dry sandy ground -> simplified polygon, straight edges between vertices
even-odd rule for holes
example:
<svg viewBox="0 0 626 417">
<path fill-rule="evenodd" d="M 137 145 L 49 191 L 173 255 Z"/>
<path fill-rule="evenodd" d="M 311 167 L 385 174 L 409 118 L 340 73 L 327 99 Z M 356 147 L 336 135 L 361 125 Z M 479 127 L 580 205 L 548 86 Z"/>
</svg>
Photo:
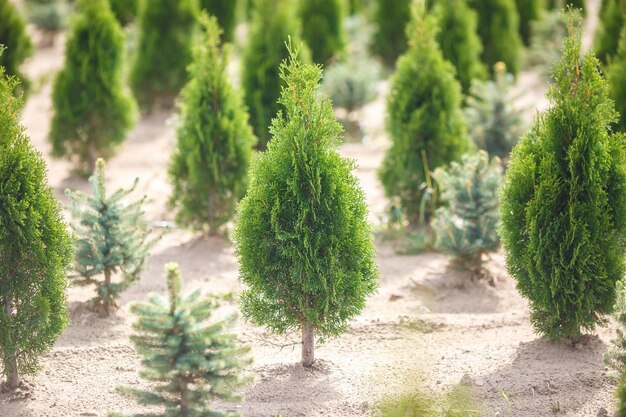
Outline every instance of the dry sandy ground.
<svg viewBox="0 0 626 417">
<path fill-rule="evenodd" d="M 279 339 L 241 321 L 236 328 L 243 342 L 251 344 L 255 363 L 248 370 L 256 379 L 244 392 L 246 399 L 243 405 L 220 408 L 241 410 L 246 416 L 343 416 L 347 417 L 376 415 L 376 403 L 385 396 L 422 391 L 439 394 L 458 384 L 466 374 L 473 382 L 471 389 L 484 416 L 595 416 L 601 407 L 613 411 L 615 383 L 600 359 L 612 336 L 612 329 L 601 329 L 580 345 L 553 344 L 536 337 L 529 322 L 526 302 L 517 295 L 512 279 L 505 273 L 503 253 L 495 255 L 488 266 L 497 278 L 496 286 L 466 283 L 463 276 L 449 271 L 446 257 L 432 252 L 410 257 L 397 255 L 393 244 L 377 238 L 378 264 L 381 272 L 380 291 L 370 299 L 363 314 L 354 320 L 347 334 L 318 348 L 318 362 L 311 372 L 298 366 L 299 350 L 280 346 L 298 339 L 296 334 Z M 29 417 L 104 416 L 109 409 L 124 412 L 141 411 L 134 403 L 115 392 L 116 385 L 143 385 L 137 375 L 139 361 L 128 340 L 133 319 L 128 312 L 128 302 L 144 298 L 148 292 L 166 290 L 161 268 L 168 261 L 180 262 L 187 290 L 198 288 L 213 292 L 240 291 L 233 247 L 226 239 L 208 239 L 175 229 L 164 236 L 155 249 L 140 283 L 122 296 L 121 309 L 112 317 L 104 320 L 87 310 L 83 302 L 92 296 L 88 290 L 70 288 L 71 325 L 42 361 L 43 372 L 27 379 L 27 388 L 20 392 L 0 395 L 0 417 Z M 169 191 L 166 173 L 167 160 L 174 143 L 174 135 L 165 113 L 142 119 L 125 145 L 109 164 L 107 182 L 111 188 L 129 185 L 136 176 L 141 180 L 137 196 L 145 193 L 151 197 L 146 209 L 150 221 L 172 220 L 165 204 Z M 382 124 L 385 103 L 380 99 L 364 109 L 363 118 L 368 136 L 364 143 L 343 145 L 342 153 L 358 161 L 357 174 L 367 194 L 372 223 L 376 224 L 386 205 L 376 174 L 386 145 Z M 88 189 L 85 182 L 70 175 L 67 162 L 51 159 L 46 138 L 50 116 L 50 85 L 48 81 L 29 101 L 22 117 L 35 146 L 45 155 L 49 168 L 49 179 L 62 201 L 65 187 Z M 29 63 L 28 71 L 33 79 L 49 79 L 62 63 L 61 47 L 39 51 Z M 545 108 L 543 82 L 530 73 L 520 76 L 521 89 L 529 91 L 526 101 L 539 109 Z M 224 309 L 236 310 L 234 301 Z"/>
</svg>

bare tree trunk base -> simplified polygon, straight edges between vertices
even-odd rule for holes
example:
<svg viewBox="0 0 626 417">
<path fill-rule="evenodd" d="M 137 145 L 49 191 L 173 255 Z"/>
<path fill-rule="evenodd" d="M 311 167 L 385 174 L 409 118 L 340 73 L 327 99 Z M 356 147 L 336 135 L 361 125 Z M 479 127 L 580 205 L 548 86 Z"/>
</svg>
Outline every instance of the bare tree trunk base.
<svg viewBox="0 0 626 417">
<path fill-rule="evenodd" d="M 314 348 L 314 343 L 315 331 L 313 325 L 306 322 L 302 324 L 302 362 L 303 367 L 307 368 L 311 368 L 315 361 Z"/>
</svg>

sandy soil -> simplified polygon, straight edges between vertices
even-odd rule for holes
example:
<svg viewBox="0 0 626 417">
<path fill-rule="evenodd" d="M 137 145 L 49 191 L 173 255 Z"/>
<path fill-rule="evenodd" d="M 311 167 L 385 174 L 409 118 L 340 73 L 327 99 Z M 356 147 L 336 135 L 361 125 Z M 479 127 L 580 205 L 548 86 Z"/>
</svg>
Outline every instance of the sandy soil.
<svg viewBox="0 0 626 417">
<path fill-rule="evenodd" d="M 250 416 L 376 416 L 376 402 L 387 396 L 422 391 L 439 395 L 469 377 L 472 391 L 484 416 L 594 416 L 602 408 L 613 411 L 615 383 L 601 359 L 614 330 L 605 327 L 577 346 L 549 343 L 536 336 L 529 322 L 526 302 L 516 293 L 513 280 L 506 274 L 503 253 L 494 255 L 488 266 L 497 279 L 495 288 L 483 283 L 469 283 L 464 275 L 449 271 L 447 257 L 436 253 L 407 256 L 397 255 L 394 243 L 377 238 L 380 291 L 370 299 L 363 314 L 354 320 L 347 334 L 318 347 L 315 369 L 307 372 L 297 364 L 300 350 L 286 346 L 298 339 L 298 335 L 277 337 L 240 321 L 235 328 L 243 342 L 251 344 L 254 363 L 248 370 L 256 379 L 244 392 L 246 400 L 239 406 L 220 405 L 223 410 L 236 409 Z M 187 290 L 198 288 L 213 292 L 240 291 L 234 249 L 227 239 L 208 239 L 176 229 L 166 234 L 156 247 L 139 284 L 121 296 L 121 309 L 112 317 L 103 320 L 85 308 L 84 302 L 92 296 L 89 290 L 70 288 L 71 324 L 50 353 L 43 357 L 41 374 L 26 378 L 26 387 L 17 393 L 0 393 L 0 417 L 24 417 L 105 416 L 107 409 L 125 412 L 141 411 L 133 402 L 115 392 L 116 385 L 144 385 L 137 375 L 139 360 L 129 342 L 133 318 L 128 312 L 128 302 L 145 298 L 146 293 L 166 290 L 161 268 L 168 261 L 180 262 Z M 142 119 L 116 157 L 109 162 L 107 182 L 110 188 L 130 185 L 136 176 L 141 180 L 137 195 L 150 195 L 146 210 L 150 221 L 172 221 L 165 204 L 170 189 L 166 175 L 167 161 L 175 139 L 166 112 Z M 41 80 L 41 88 L 29 99 L 22 118 L 32 141 L 48 161 L 50 183 L 64 202 L 64 188 L 88 189 L 85 181 L 69 175 L 69 164 L 49 157 L 49 145 L 46 140 L 50 117 L 50 77 L 62 64 L 62 38 L 55 48 L 39 50 L 27 66 L 33 80 Z M 341 153 L 358 161 L 357 174 L 366 193 L 372 224 L 378 224 L 386 204 L 376 173 L 387 144 L 383 129 L 384 101 L 380 99 L 364 108 L 362 117 L 367 136 L 363 143 L 343 145 Z M 524 102 L 532 104 L 531 114 L 546 107 L 544 82 L 530 72 L 519 77 L 520 91 L 528 91 Z M 225 307 L 226 312 L 236 310 L 235 301 Z"/>
</svg>

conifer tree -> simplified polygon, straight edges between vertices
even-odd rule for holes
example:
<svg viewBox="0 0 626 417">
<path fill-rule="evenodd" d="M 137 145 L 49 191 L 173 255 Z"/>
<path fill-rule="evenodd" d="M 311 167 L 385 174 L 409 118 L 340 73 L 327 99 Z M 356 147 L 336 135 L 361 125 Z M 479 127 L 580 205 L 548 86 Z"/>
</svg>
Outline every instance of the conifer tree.
<svg viewBox="0 0 626 417">
<path fill-rule="evenodd" d="M 302 36 L 303 40 L 309 47 L 311 52 L 311 56 L 314 62 L 322 64 L 328 63 L 335 56 L 344 50 L 345 42 L 343 31 L 343 22 L 344 14 L 342 0 L 299 0 L 299 14 L 302 25 Z"/>
<path fill-rule="evenodd" d="M 432 213 L 421 213 L 425 194 L 423 185 L 427 179 L 429 171 L 458 159 L 471 148 L 461 108 L 461 88 L 455 77 L 453 66 L 444 59 L 436 41 L 436 22 L 432 15 L 426 16 L 422 2 L 416 2 L 411 23 L 408 27 L 409 49 L 398 61 L 396 72 L 392 79 L 387 101 L 387 128 L 392 144 L 386 155 L 379 174 L 387 196 L 391 198 L 399 198 L 401 210 L 412 227 L 427 221 Z"/>
<path fill-rule="evenodd" d="M 533 127 L 514 148 L 503 186 L 500 235 L 508 254 L 507 264 L 510 274 L 516 279 L 519 292 L 530 300 L 531 319 L 536 330 L 551 339 L 579 337 L 582 330 L 590 330 L 603 321 L 602 316 L 611 312 L 615 302 L 615 283 L 625 275 L 624 254 L 626 247 L 626 153 L 623 136 L 611 133 L 609 127 L 618 117 L 609 98 L 607 84 L 599 72 L 599 62 L 590 52 L 581 57 L 581 28 L 573 26 L 569 20 L 570 35 L 565 42 L 563 59 L 555 65 L 552 76 L 555 81 L 547 93 L 552 105 L 545 115 L 538 116 Z"/>
<path fill-rule="evenodd" d="M 439 30 L 437 34 L 437 40 L 439 44 L 444 58 L 449 61 L 455 66 L 457 77 L 465 94 L 469 89 L 473 79 L 486 79 L 486 69 L 480 59 L 482 48 L 481 41 L 477 34 L 477 17 L 475 12 L 467 6 L 466 0 L 440 0 L 435 3 L 434 12 L 438 18 Z"/>
<path fill-rule="evenodd" d="M 626 24 L 622 30 L 620 38 L 619 49 L 616 55 L 607 69 L 607 77 L 609 84 L 610 97 L 614 99 L 617 110 L 620 116 L 618 124 L 618 129 L 626 133 Z"/>
<path fill-rule="evenodd" d="M 173 193 L 170 199 L 170 205 L 178 210 L 176 220 L 180 225 L 197 229 L 208 229 L 212 235 L 234 215 L 236 204 L 245 194 L 249 164 L 255 139 L 248 122 L 248 115 L 237 92 L 231 86 L 228 78 L 227 67 L 230 47 L 220 50 L 221 31 L 215 18 L 201 15 L 202 35 L 194 49 L 194 59 L 189 68 L 190 80 L 182 92 L 181 123 L 178 132 L 178 144 L 170 164 L 169 173 L 173 186 Z"/>
<path fill-rule="evenodd" d="M 65 66 L 55 80 L 52 97 L 54 108 L 50 137 L 53 147 L 53 154 L 58 157 L 62 156 L 74 161 L 77 170 L 84 175 L 93 172 L 97 157 L 108 158 L 112 156 L 117 146 L 125 140 L 134 120 L 136 105 L 131 96 L 126 92 L 123 84 L 124 34 L 105 0 L 81 0 L 78 5 L 78 14 L 73 21 L 70 34 L 66 43 Z"/>
<path fill-rule="evenodd" d="M 143 217 L 142 205 L 146 198 L 130 203 L 121 201 L 136 188 L 137 179 L 131 189 L 121 189 L 107 197 L 105 185 L 105 160 L 98 159 L 95 173 L 89 180 L 93 195 L 87 195 L 79 191 L 66 190 L 66 194 L 72 202 L 72 213 L 75 220 L 73 227 L 76 238 L 76 258 L 74 268 L 75 274 L 72 278 L 72 284 L 80 286 L 95 286 L 96 296 L 91 301 L 93 305 L 102 315 L 107 316 L 117 307 L 116 300 L 119 294 L 138 281 L 151 248 L 156 240 L 150 237 L 151 232 Z"/>
<path fill-rule="evenodd" d="M 130 84 L 134 94 L 143 112 L 149 112 L 159 105 L 169 106 L 185 84 L 187 80 L 187 67 L 190 63 L 192 58 L 191 48 L 197 24 L 198 4 L 197 0 L 151 0 L 140 2 L 138 20 L 138 33 L 137 49 L 130 73 Z"/>
<path fill-rule="evenodd" d="M 492 156 L 497 156 L 501 158 L 506 158 L 523 133 L 524 127 L 521 108 L 516 105 L 519 96 L 513 94 L 512 89 L 514 85 L 513 75 L 506 73 L 506 65 L 501 62 L 495 65 L 494 81 L 474 81 L 468 98 L 465 114 L 471 136 L 477 146 L 487 151 Z"/>
<path fill-rule="evenodd" d="M 542 0 L 515 0 L 517 10 L 519 17 L 519 32 L 523 42 L 526 46 L 530 46 L 531 22 L 539 20 L 541 12 L 543 7 Z"/>
<path fill-rule="evenodd" d="M 626 417 L 626 373 L 622 375 L 620 385 L 619 383 L 617 391 L 618 405 L 618 409 L 614 417 Z"/>
<path fill-rule="evenodd" d="M 626 0 L 604 0 L 600 15 L 600 19 L 596 35 L 594 41 L 594 48 L 598 57 L 603 64 L 607 64 L 610 57 L 612 57 L 618 52 L 618 45 L 626 14 Z"/>
<path fill-rule="evenodd" d="M 362 190 L 352 172 L 355 163 L 340 156 L 336 149 L 341 140 L 342 130 L 333 113 L 332 105 L 327 98 L 319 97 L 317 91 L 322 72 L 319 66 L 301 63 L 290 46 L 291 57 L 281 68 L 281 74 L 286 84 L 280 100 L 287 110 L 272 120 L 271 132 L 273 137 L 266 151 L 255 162 L 251 171 L 251 183 L 246 196 L 239 205 L 239 218 L 235 233 L 236 252 L 240 262 L 240 277 L 247 287 L 240 298 L 240 308 L 245 318 L 278 334 L 299 329 L 302 333 L 302 366 L 311 367 L 314 361 L 314 341 L 338 336 L 347 330 L 349 321 L 363 309 L 367 296 L 376 291 L 378 274 L 375 264 L 375 251 L 367 220 L 367 211 Z"/>
<path fill-rule="evenodd" d="M 381 57 L 386 65 L 390 67 L 394 66 L 399 56 L 407 50 L 406 27 L 410 19 L 411 0 L 396 0 L 392 1 L 384 0 L 376 0 L 375 8 L 374 21 L 377 27 L 374 37 L 373 48 L 373 52 Z"/>
<path fill-rule="evenodd" d="M 29 21 L 33 23 L 45 36 L 43 46 L 53 46 L 57 35 L 61 31 L 66 28 L 68 21 L 68 17 L 71 13 L 70 6 L 66 0 L 25 0 L 26 12 Z"/>
<path fill-rule="evenodd" d="M 616 331 L 616 337 L 611 340 L 611 347 L 604 355 L 603 360 L 606 365 L 622 375 L 626 372 L 626 290 L 624 286 L 624 280 L 619 280 L 616 285 L 616 299 L 614 315 L 619 327 Z"/>
<path fill-rule="evenodd" d="M 0 67 L 4 67 L 7 75 L 19 77 L 21 81 L 20 85 L 22 90 L 28 87 L 28 79 L 20 72 L 20 65 L 33 53 L 33 46 L 30 38 L 26 31 L 26 25 L 24 20 L 15 6 L 10 0 L 0 0 L 0 44 L 7 48 L 0 55 Z"/>
<path fill-rule="evenodd" d="M 200 0 L 200 7 L 211 15 L 216 17 L 220 26 L 223 30 L 222 35 L 225 41 L 231 42 L 234 38 L 234 34 L 236 26 L 236 15 L 238 0 Z"/>
<path fill-rule="evenodd" d="M 484 150 L 477 153 L 469 153 L 463 156 L 460 162 L 452 162 L 448 169 L 439 168 L 432 174 L 441 189 L 441 200 L 446 205 L 438 209 L 433 220 L 433 228 L 436 234 L 436 246 L 454 257 L 454 263 L 457 268 L 468 268 L 474 277 L 480 277 L 483 269 L 483 255 L 496 250 L 499 244 L 499 240 L 496 230 L 499 220 L 498 192 L 502 174 L 501 163 L 497 157 L 489 161 L 489 156 Z"/>
<path fill-rule="evenodd" d="M 136 18 L 138 12 L 139 2 L 141 0 L 109 0 L 110 6 L 116 18 L 121 25 L 125 26 Z"/>
<path fill-rule="evenodd" d="M 522 44 L 519 32 L 519 17 L 515 5 L 514 0 L 469 0 L 468 3 L 478 14 L 478 32 L 483 44 L 482 60 L 490 69 L 499 61 L 504 62 L 511 73 L 516 76 L 520 68 L 519 59 L 520 51 Z"/>
<path fill-rule="evenodd" d="M 34 373 L 39 369 L 38 357 L 51 348 L 66 326 L 68 319 L 65 290 L 67 283 L 66 274 L 72 255 L 71 238 L 64 224 L 60 206 L 46 180 L 46 167 L 43 157 L 32 147 L 23 127 L 19 123 L 22 100 L 12 95 L 18 81 L 13 77 L 7 77 L 4 68 L 0 67 L 0 305 L 0 376 L 6 376 L 6 387 L 13 389 L 19 387 L 21 375 Z"/>
<path fill-rule="evenodd" d="M 277 113 L 281 107 L 278 103 L 282 84 L 279 72 L 279 67 L 282 61 L 288 57 L 284 44 L 290 36 L 297 44 L 300 38 L 301 24 L 294 12 L 294 5 L 293 0 L 255 0 L 248 43 L 243 56 L 242 80 L 245 96 L 245 101 L 250 113 L 250 121 L 258 141 L 258 148 L 264 150 L 270 137 L 269 128 L 272 119 Z M 304 50 L 301 59 L 308 61 L 308 51 Z"/>
<path fill-rule="evenodd" d="M 233 413 L 222 413 L 211 407 L 211 402 L 216 400 L 229 401 L 242 401 L 234 391 L 248 382 L 248 378 L 241 376 L 240 372 L 250 361 L 247 355 L 249 349 L 239 345 L 235 335 L 226 333 L 236 318 L 232 315 L 220 321 L 208 322 L 219 304 L 217 298 L 204 296 L 197 290 L 187 296 L 181 295 L 182 282 L 178 264 L 170 263 L 165 266 L 167 280 L 168 298 L 155 294 L 150 295 L 147 303 L 134 303 L 130 310 L 139 318 L 133 327 L 137 333 L 130 338 L 142 359 L 141 377 L 153 384 L 151 390 L 128 387 L 119 388 L 120 392 L 135 399 L 139 404 L 154 407 L 152 413 L 133 413 L 132 417 L 154 416 L 181 417 L 200 416 L 223 417 L 234 417 Z M 119 413 L 110 413 L 109 417 L 124 417 Z"/>
</svg>

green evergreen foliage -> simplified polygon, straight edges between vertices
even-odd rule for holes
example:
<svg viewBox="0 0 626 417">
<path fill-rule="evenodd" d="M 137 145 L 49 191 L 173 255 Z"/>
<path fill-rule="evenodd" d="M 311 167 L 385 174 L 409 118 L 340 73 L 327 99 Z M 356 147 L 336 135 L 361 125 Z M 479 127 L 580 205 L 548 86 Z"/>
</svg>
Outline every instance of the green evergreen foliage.
<svg viewBox="0 0 626 417">
<path fill-rule="evenodd" d="M 594 41 L 594 47 L 596 54 L 602 63 L 605 64 L 609 62 L 609 58 L 614 56 L 617 52 L 621 32 L 623 27 L 626 14 L 626 0 L 605 0 L 600 11 L 600 19 L 596 35 Z"/>
<path fill-rule="evenodd" d="M 255 0 L 249 37 L 249 41 L 243 55 L 242 82 L 245 94 L 245 101 L 250 113 L 250 121 L 258 140 L 258 146 L 261 150 L 265 149 L 270 138 L 269 127 L 272 119 L 282 107 L 278 102 L 282 84 L 279 72 L 279 65 L 289 56 L 284 46 L 289 36 L 297 45 L 300 41 L 301 26 L 299 20 L 294 13 L 294 5 L 293 0 Z M 306 62 L 309 58 L 308 51 L 304 50 L 300 58 Z"/>
<path fill-rule="evenodd" d="M 384 0 L 376 0 L 375 9 L 374 20 L 377 30 L 374 36 L 373 48 L 373 52 L 382 58 L 385 64 L 390 67 L 394 66 L 399 56 L 406 51 L 407 47 L 406 27 L 409 22 L 411 14 L 411 0 L 396 0 L 392 1 Z"/>
<path fill-rule="evenodd" d="M 21 91 L 28 87 L 28 79 L 20 72 L 20 65 L 33 53 L 33 46 L 30 38 L 26 31 L 26 25 L 24 20 L 17 9 L 10 0 L 0 0 L 0 44 L 7 48 L 4 52 L 0 53 L 0 67 L 5 68 L 6 74 L 10 76 L 17 76 L 21 81 Z"/>
<path fill-rule="evenodd" d="M 399 198 L 401 210 L 411 226 L 429 221 L 432 212 L 424 213 L 424 199 L 428 196 L 426 184 L 430 170 L 445 165 L 460 158 L 471 146 L 461 108 L 462 95 L 460 85 L 456 79 L 453 66 L 444 59 L 436 41 L 436 21 L 432 15 L 426 16 L 422 6 L 417 2 L 413 10 L 413 16 L 408 32 L 410 43 L 409 50 L 398 60 L 396 72 L 392 78 L 387 105 L 387 128 L 392 144 L 386 155 L 379 174 L 387 196 L 391 199 Z"/>
<path fill-rule="evenodd" d="M 198 5 L 197 0 L 150 0 L 140 2 L 138 20 L 138 33 L 137 49 L 130 73 L 130 85 L 142 111 L 149 112 L 160 105 L 169 106 L 187 81 L 187 67 L 192 59 L 192 44 L 197 25 Z"/>
<path fill-rule="evenodd" d="M 241 399 L 234 391 L 248 382 L 248 378 L 241 376 L 241 370 L 251 361 L 248 357 L 249 348 L 240 346 L 235 335 L 227 333 L 237 316 L 233 315 L 219 321 L 210 321 L 213 314 L 219 306 L 219 300 L 215 297 L 203 296 L 198 289 L 186 297 L 181 294 L 182 282 L 178 264 L 170 263 L 165 266 L 169 298 L 156 294 L 149 295 L 148 302 L 132 304 L 131 311 L 139 318 L 133 327 L 137 333 L 130 338 L 142 359 L 141 377 L 152 384 L 151 389 L 124 387 L 117 389 L 122 393 L 136 400 L 139 404 L 152 406 L 151 413 L 130 414 L 134 417 L 156 416 L 179 417 L 200 416 L 223 417 L 233 417 L 239 414 L 219 412 L 211 407 L 211 402 L 218 400 L 238 403 Z M 118 413 L 110 413 L 109 417 L 123 417 Z"/>
<path fill-rule="evenodd" d="M 531 30 L 531 25 L 533 21 L 537 21 L 540 17 L 541 12 L 543 8 L 542 0 L 515 0 L 517 10 L 519 17 L 519 32 L 523 42 L 526 46 L 530 46 Z"/>
<path fill-rule="evenodd" d="M 521 109 L 515 104 L 519 97 L 513 93 L 514 80 L 512 75 L 507 73 L 505 64 L 500 62 L 495 67 L 494 81 L 474 81 L 467 100 L 467 106 L 465 110 L 465 114 L 470 134 L 476 145 L 485 150 L 492 156 L 497 156 L 501 158 L 506 158 L 525 130 Z"/>
<path fill-rule="evenodd" d="M 54 108 L 54 113 L 49 136 L 53 146 L 53 155 L 74 161 L 77 170 L 84 175 L 93 172 L 97 157 L 108 158 L 112 156 L 117 146 L 125 140 L 134 120 L 136 105 L 131 96 L 126 91 L 123 84 L 124 34 L 105 0 L 81 0 L 79 4 L 78 14 L 74 19 L 66 44 L 65 65 L 54 82 L 52 99 Z"/>
<path fill-rule="evenodd" d="M 237 202 L 244 196 L 247 184 L 247 175 L 255 139 L 248 122 L 248 115 L 239 95 L 230 84 L 227 72 L 230 47 L 220 48 L 221 31 L 215 18 L 202 15 L 200 20 L 203 31 L 193 51 L 194 57 L 189 69 L 190 80 L 182 92 L 181 123 L 178 132 L 178 144 L 170 162 L 169 173 L 173 188 L 169 204 L 177 210 L 176 222 L 183 226 L 201 230 L 206 229 L 213 234 L 234 215 Z"/>
<path fill-rule="evenodd" d="M 481 41 L 477 33 L 477 17 L 475 12 L 467 6 L 466 0 L 440 0 L 435 3 L 434 12 L 437 16 L 440 29 L 437 34 L 437 39 L 444 57 L 454 65 L 456 69 L 457 78 L 460 82 L 464 93 L 468 92 L 473 79 L 485 79 L 487 75 L 486 69 L 480 59 L 482 48 Z"/>
<path fill-rule="evenodd" d="M 499 220 L 498 194 L 502 175 L 501 161 L 497 157 L 489 161 L 489 156 L 484 150 L 477 153 L 469 153 L 463 156 L 460 162 L 452 162 L 448 168 L 438 168 L 433 174 L 441 192 L 441 200 L 445 205 L 437 210 L 432 224 L 436 235 L 436 246 L 454 257 L 455 267 L 463 269 L 468 268 L 474 277 L 479 277 L 483 272 L 483 255 L 496 250 L 499 244 L 499 238 L 496 231 Z"/>
<path fill-rule="evenodd" d="M 336 149 L 341 140 L 342 130 L 333 113 L 331 102 L 316 92 L 322 75 L 321 67 L 301 63 L 290 47 L 291 59 L 280 67 L 285 84 L 280 100 L 287 110 L 273 119 L 271 131 L 273 137 L 266 152 L 256 159 L 251 170 L 251 184 L 238 209 L 239 215 L 235 233 L 236 252 L 240 263 L 240 277 L 247 287 L 240 298 L 240 308 L 245 318 L 276 333 L 302 330 L 302 364 L 309 368 L 314 360 L 314 339 L 322 340 L 340 335 L 347 330 L 349 321 L 364 308 L 366 298 L 376 290 L 378 273 L 375 263 L 375 250 L 367 219 L 367 208 L 357 179 L 352 173 L 355 163 L 340 156 Z"/>
<path fill-rule="evenodd" d="M 468 4 L 478 12 L 478 32 L 483 44 L 482 60 L 489 68 L 493 68 L 496 63 L 500 61 L 504 62 L 511 73 L 516 76 L 520 69 L 520 52 L 522 44 L 519 32 L 519 16 L 513 0 L 469 0 Z"/>
<path fill-rule="evenodd" d="M 563 59 L 556 64 L 553 70 L 554 83 L 547 94 L 553 106 L 544 115 L 538 116 L 533 127 L 514 148 L 502 190 L 500 235 L 508 254 L 507 263 L 510 274 L 516 279 L 519 292 L 530 300 L 531 319 L 537 331 L 551 339 L 579 337 L 582 330 L 590 330 L 603 321 L 602 316 L 611 312 L 615 302 L 615 283 L 625 275 L 624 254 L 626 247 L 626 153 L 623 136 L 611 133 L 609 127 L 617 118 L 607 86 L 598 69 L 599 61 L 590 53 L 581 57 L 581 28 L 573 26 L 569 20 L 570 35 L 565 42 Z"/>
<path fill-rule="evenodd" d="M 72 202 L 72 212 L 74 219 L 73 229 L 76 237 L 76 258 L 72 283 L 78 286 L 95 286 L 97 296 L 90 301 L 102 315 L 107 316 L 117 307 L 116 300 L 119 294 L 138 281 L 151 248 L 157 240 L 150 237 L 151 231 L 143 218 L 144 214 L 141 207 L 146 198 L 130 203 L 122 200 L 135 189 L 138 179 L 130 189 L 121 189 L 107 197 L 105 185 L 105 160 L 98 159 L 95 173 L 89 180 L 93 194 L 89 195 L 76 191 L 66 190 L 66 194 Z"/>
<path fill-rule="evenodd" d="M 110 6 L 116 18 L 120 23 L 123 26 L 127 25 L 135 19 L 137 15 L 139 6 L 139 0 L 109 0 Z"/>
<path fill-rule="evenodd" d="M 626 290 L 623 280 L 619 280 L 616 285 L 616 300 L 614 316 L 620 328 L 616 329 L 616 338 L 611 340 L 611 347 L 605 354 L 603 358 L 605 364 L 622 375 L 626 372 Z"/>
<path fill-rule="evenodd" d="M 626 24 L 622 30 L 620 38 L 619 50 L 607 69 L 607 77 L 609 84 L 609 92 L 611 97 L 615 102 L 617 110 L 620 115 L 618 125 L 618 129 L 626 133 Z"/>
<path fill-rule="evenodd" d="M 224 40 L 230 42 L 234 39 L 234 35 L 237 21 L 236 20 L 236 15 L 238 0 L 200 0 L 200 5 L 201 9 L 206 11 L 211 15 L 216 17 L 220 26 L 223 30 L 223 36 Z"/>
<path fill-rule="evenodd" d="M 311 51 L 311 56 L 314 62 L 322 64 L 328 63 L 333 57 L 342 52 L 345 46 L 345 41 L 343 31 L 343 23 L 344 13 L 342 0 L 299 0 L 299 16 L 302 23 L 302 36 L 303 40 L 309 47 Z"/>
<path fill-rule="evenodd" d="M 626 417 L 626 374 L 623 374 L 621 380 L 620 384 L 618 386 L 616 395 L 618 399 L 618 408 L 615 417 Z"/>
<path fill-rule="evenodd" d="M 65 289 L 67 285 L 66 273 L 73 255 L 70 236 L 64 224 L 60 206 L 46 180 L 46 167 L 43 157 L 32 147 L 23 127 L 20 123 L 21 99 L 13 96 L 18 81 L 13 77 L 7 77 L 4 68 L 0 67 L 0 329 L 0 376 L 6 376 L 8 389 L 19 387 L 21 374 L 34 374 L 39 369 L 38 357 L 50 349 L 68 323 Z"/>
<path fill-rule="evenodd" d="M 43 33 L 47 35 L 46 43 L 49 47 L 54 44 L 56 34 L 67 27 L 68 22 L 71 9 L 67 0 L 25 0 L 26 10 L 28 20 L 37 26 Z"/>
</svg>

